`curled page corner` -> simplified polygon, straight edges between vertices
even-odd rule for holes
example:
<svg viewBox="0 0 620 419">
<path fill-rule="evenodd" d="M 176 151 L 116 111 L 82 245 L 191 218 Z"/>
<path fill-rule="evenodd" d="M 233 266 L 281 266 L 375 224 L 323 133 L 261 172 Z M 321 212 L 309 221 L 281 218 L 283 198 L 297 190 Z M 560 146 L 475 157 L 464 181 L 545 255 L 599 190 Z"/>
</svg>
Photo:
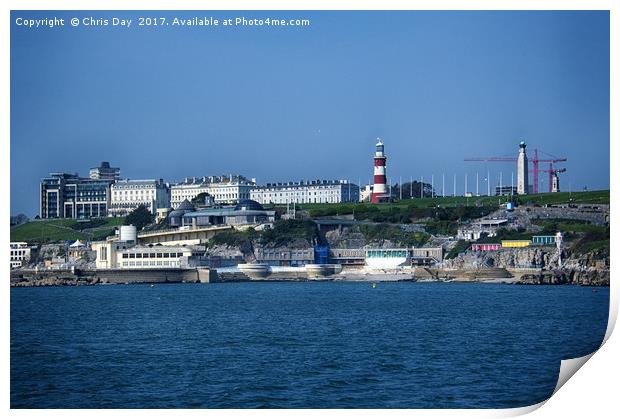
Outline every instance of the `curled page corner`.
<svg viewBox="0 0 620 419">
<path fill-rule="evenodd" d="M 548 399 L 538 403 L 527 406 L 520 407 L 516 408 L 512 408 L 504 409 L 497 411 L 497 414 L 493 417 L 502 417 L 504 418 L 522 416 L 528 414 L 536 410 L 542 406 L 546 403 Z"/>
<path fill-rule="evenodd" d="M 557 383 L 552 395 L 552 396 L 575 374 L 596 352 L 596 351 L 582 357 L 563 360 L 561 361 L 560 370 Z"/>
<path fill-rule="evenodd" d="M 602 348 L 609 338 L 615 327 L 618 314 L 617 306 L 614 302 L 612 295 L 610 295 L 610 304 L 608 322 L 606 332 L 599 348 L 595 351 L 582 357 L 563 360 L 561 360 L 560 370 L 557 383 L 552 395 L 552 396 L 577 372 L 596 352 Z"/>
</svg>

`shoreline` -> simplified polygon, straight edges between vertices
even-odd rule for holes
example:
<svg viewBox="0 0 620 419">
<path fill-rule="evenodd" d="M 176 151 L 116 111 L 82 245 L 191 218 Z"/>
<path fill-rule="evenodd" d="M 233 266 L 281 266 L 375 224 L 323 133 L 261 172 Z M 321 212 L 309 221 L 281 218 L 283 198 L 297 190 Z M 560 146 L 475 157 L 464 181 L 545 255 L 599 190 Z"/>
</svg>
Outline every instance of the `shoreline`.
<svg viewBox="0 0 620 419">
<path fill-rule="evenodd" d="M 213 269 L 194 268 L 192 269 L 105 270 L 41 271 L 11 271 L 10 286 L 15 287 L 110 285 L 183 283 L 224 283 L 247 282 L 342 282 L 363 283 L 399 282 L 438 283 L 442 282 L 517 285 L 570 285 L 604 287 L 609 287 L 609 273 L 596 271 L 590 276 L 580 274 L 576 275 L 574 271 L 533 271 L 520 272 L 516 270 L 483 270 L 473 271 L 425 270 L 425 275 L 417 275 L 417 270 L 401 270 L 386 272 L 372 272 L 361 270 L 346 270 L 339 273 L 321 277 L 310 277 L 304 272 L 278 272 L 263 278 L 251 278 L 239 271 L 220 271 Z"/>
</svg>

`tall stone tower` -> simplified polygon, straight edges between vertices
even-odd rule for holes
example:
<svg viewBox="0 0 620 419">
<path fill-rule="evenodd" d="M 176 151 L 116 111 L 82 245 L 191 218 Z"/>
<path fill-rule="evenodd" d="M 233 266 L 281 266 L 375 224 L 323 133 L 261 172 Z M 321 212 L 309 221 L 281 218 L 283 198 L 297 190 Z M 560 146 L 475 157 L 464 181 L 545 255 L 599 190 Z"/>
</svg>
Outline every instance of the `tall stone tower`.
<svg viewBox="0 0 620 419">
<path fill-rule="evenodd" d="M 551 180 L 552 180 L 551 192 L 557 193 L 555 192 L 560 192 L 560 185 L 559 176 L 557 171 L 554 171 L 552 174 Z"/>
<path fill-rule="evenodd" d="M 388 201 L 390 197 L 386 185 L 386 160 L 387 158 L 384 153 L 384 144 L 379 138 L 378 140 L 374 157 L 374 184 L 371 199 L 371 203 L 376 203 Z"/>
<path fill-rule="evenodd" d="M 526 143 L 522 141 L 519 145 L 519 153 L 517 161 L 517 194 L 524 195 L 529 193 L 528 174 L 528 161 L 526 153 Z"/>
</svg>

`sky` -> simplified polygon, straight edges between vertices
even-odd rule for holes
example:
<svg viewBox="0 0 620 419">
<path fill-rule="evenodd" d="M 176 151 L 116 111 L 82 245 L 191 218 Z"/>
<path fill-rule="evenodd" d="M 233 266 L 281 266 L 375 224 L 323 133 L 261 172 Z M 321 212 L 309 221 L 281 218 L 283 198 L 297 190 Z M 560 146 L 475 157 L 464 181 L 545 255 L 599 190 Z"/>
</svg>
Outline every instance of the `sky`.
<svg viewBox="0 0 620 419">
<path fill-rule="evenodd" d="M 122 177 L 133 179 L 160 178 L 173 183 L 186 177 L 234 173 L 257 179 L 259 183 L 311 179 L 347 179 L 365 184 L 372 178 L 374 145 L 378 136 L 385 142 L 388 178 L 393 182 L 434 178 L 435 191 L 442 193 L 441 177 L 445 174 L 445 194 L 453 193 L 453 178 L 457 177 L 456 194 L 463 194 L 467 174 L 467 189 L 475 193 L 477 172 L 480 192 L 486 191 L 486 172 L 490 172 L 491 188 L 502 178 L 508 186 L 517 164 L 463 161 L 466 157 L 517 156 L 519 141 L 526 141 L 530 158 L 534 149 L 569 160 L 556 166 L 568 169 L 561 176 L 562 190 L 609 189 L 610 179 L 609 13 L 605 11 L 484 11 L 434 12 L 430 11 L 254 12 L 47 12 L 15 11 L 11 13 L 11 140 L 11 214 L 37 215 L 39 204 L 39 181 L 51 172 L 68 172 L 88 176 L 88 170 L 104 160 L 121 169 Z M 146 16 L 187 19 L 192 17 L 309 19 L 309 27 L 210 26 L 206 27 L 138 26 L 137 18 Z M 132 26 L 70 27 L 68 19 L 90 17 L 132 19 Z M 47 17 L 65 18 L 65 26 L 29 28 L 16 25 L 17 18 L 40 19 Z M 541 176 L 540 189 L 547 190 L 546 176 Z"/>
</svg>

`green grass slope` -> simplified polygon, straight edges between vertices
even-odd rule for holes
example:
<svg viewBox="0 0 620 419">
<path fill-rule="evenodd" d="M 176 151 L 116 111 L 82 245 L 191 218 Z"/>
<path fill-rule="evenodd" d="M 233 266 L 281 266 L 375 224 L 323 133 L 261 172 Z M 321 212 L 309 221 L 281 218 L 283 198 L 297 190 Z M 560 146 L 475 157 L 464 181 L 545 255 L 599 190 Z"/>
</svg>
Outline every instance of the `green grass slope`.
<svg viewBox="0 0 620 419">
<path fill-rule="evenodd" d="M 123 224 L 124 218 L 119 216 L 118 218 L 105 218 L 93 219 L 87 222 L 81 222 L 71 219 L 60 219 L 31 221 L 11 228 L 10 233 L 11 241 L 22 241 L 30 243 L 49 243 L 68 240 L 100 240 L 114 233 L 114 229 L 118 226 Z"/>
</svg>

